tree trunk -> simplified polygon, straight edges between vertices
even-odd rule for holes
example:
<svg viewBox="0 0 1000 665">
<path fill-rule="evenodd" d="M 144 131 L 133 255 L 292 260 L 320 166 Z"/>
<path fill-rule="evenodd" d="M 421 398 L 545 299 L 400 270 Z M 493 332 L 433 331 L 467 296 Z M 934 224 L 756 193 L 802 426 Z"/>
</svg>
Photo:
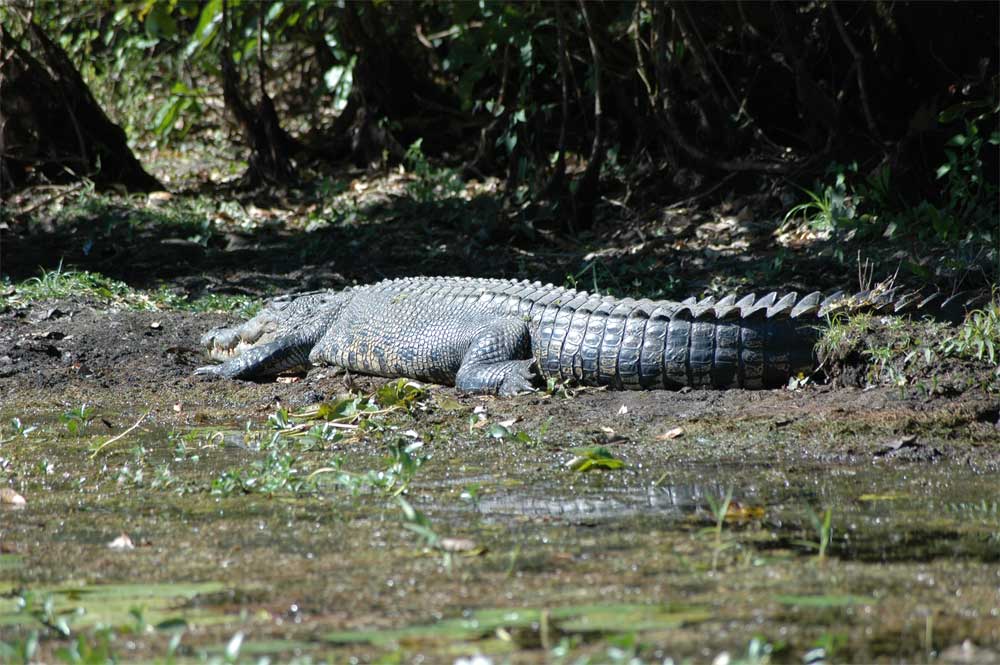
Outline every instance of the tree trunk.
<svg viewBox="0 0 1000 665">
<path fill-rule="evenodd" d="M 32 184 L 40 177 L 49 182 L 67 182 L 83 177 L 91 179 L 100 187 L 122 185 L 128 190 L 146 192 L 165 189 L 160 182 L 145 171 L 128 146 L 125 132 L 108 118 L 64 50 L 56 44 L 34 23 L 29 23 L 25 33 L 16 38 L 0 25 L 0 144 L 0 191 L 5 196 L 15 189 Z"/>
<path fill-rule="evenodd" d="M 453 134 L 454 103 L 432 80 L 411 64 L 409 60 L 385 29 L 377 5 L 363 5 L 347 2 L 338 16 L 336 29 L 339 42 L 357 56 L 348 103 L 350 125 L 346 128 L 352 159 L 358 166 L 367 166 L 384 160 L 399 161 L 403 158 L 406 146 L 419 138 L 425 137 L 423 148 L 432 152 L 448 146 L 448 134 Z M 335 129 L 342 132 L 348 122 L 336 122 Z M 335 136 L 334 141 L 341 141 L 341 136 Z"/>
<path fill-rule="evenodd" d="M 265 73 L 266 69 L 261 36 L 262 24 L 258 20 L 258 76 L 259 98 L 256 108 L 252 112 L 241 91 L 240 80 L 230 54 L 229 32 L 227 10 L 228 1 L 223 1 L 223 28 L 225 35 L 220 54 L 224 99 L 226 106 L 237 120 L 246 143 L 250 149 L 247 171 L 244 175 L 244 181 L 248 186 L 255 187 L 265 183 L 287 185 L 294 179 L 295 169 L 290 154 L 295 148 L 295 142 L 281 126 L 272 101 L 266 91 Z"/>
</svg>

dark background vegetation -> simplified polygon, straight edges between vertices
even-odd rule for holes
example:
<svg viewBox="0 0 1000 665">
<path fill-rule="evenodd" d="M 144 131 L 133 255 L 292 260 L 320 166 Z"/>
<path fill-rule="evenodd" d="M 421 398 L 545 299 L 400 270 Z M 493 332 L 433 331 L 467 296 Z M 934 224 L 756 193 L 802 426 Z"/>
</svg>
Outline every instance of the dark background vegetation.
<svg viewBox="0 0 1000 665">
<path fill-rule="evenodd" d="M 4 277 L 20 279 L 65 260 L 134 281 L 230 270 L 253 260 L 282 275 L 304 265 L 331 266 L 351 280 L 417 272 L 523 274 L 561 280 L 606 270 L 610 286 L 671 295 L 687 285 L 674 274 L 702 270 L 690 286 L 704 289 L 710 272 L 740 272 L 742 283 L 784 284 L 796 277 L 822 287 L 847 281 L 859 256 L 883 263 L 879 277 L 900 268 L 906 278 L 953 289 L 997 282 L 998 4 L 994 2 L 704 2 L 260 2 L 106 1 L 13 3 L 4 8 L 0 76 L 0 180 L 4 202 Z M 320 209 L 326 228 L 234 227 L 190 201 L 207 199 L 290 209 L 329 199 L 360 178 L 379 183 L 400 172 L 409 178 L 402 193 L 352 211 Z M 165 189 L 180 195 L 155 214 L 137 193 Z M 186 228 L 181 242 L 162 229 L 164 216 Z M 234 174 L 197 166 L 213 160 L 239 166 Z M 739 221 L 743 235 L 716 228 L 729 218 Z M 65 186 L 88 185 L 65 200 Z"/>
</svg>

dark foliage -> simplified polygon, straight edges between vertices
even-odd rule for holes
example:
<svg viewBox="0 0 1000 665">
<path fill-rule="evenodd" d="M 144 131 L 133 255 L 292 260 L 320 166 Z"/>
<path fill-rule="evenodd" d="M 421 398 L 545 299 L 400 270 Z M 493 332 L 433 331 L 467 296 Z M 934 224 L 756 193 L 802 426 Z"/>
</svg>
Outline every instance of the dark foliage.
<svg viewBox="0 0 1000 665">
<path fill-rule="evenodd" d="M 157 133 L 164 139 L 179 125 L 207 128 L 224 120 L 197 117 L 205 99 L 223 89 L 229 120 L 235 119 L 250 153 L 249 182 L 290 182 L 296 163 L 315 161 L 375 166 L 402 162 L 408 146 L 419 140 L 425 154 L 461 167 L 467 176 L 499 175 L 506 180 L 506 195 L 555 208 L 548 218 L 569 231 L 590 227 L 594 202 L 611 187 L 658 200 L 674 200 L 708 190 L 728 174 L 768 175 L 807 183 L 837 164 L 854 164 L 859 180 L 890 173 L 895 208 L 947 204 L 954 188 L 942 187 L 940 167 L 957 132 L 989 138 L 971 159 L 994 192 L 997 179 L 997 26 L 1000 16 L 997 3 L 774 3 L 718 2 L 326 3 L 234 3 L 224 21 L 222 0 L 202 3 L 153 3 L 140 10 L 116 3 L 76 10 L 91 26 L 68 22 L 50 7 L 43 19 L 78 50 L 118 54 L 120 60 L 150 55 L 173 66 L 178 79 L 157 117 Z M 133 14 L 142 20 L 146 39 L 132 51 L 123 49 Z M 740 178 L 743 189 L 761 189 L 760 178 Z M 251 95 L 238 82 L 255 78 L 257 88 Z M 81 39 L 95 25 L 100 41 Z"/>
<path fill-rule="evenodd" d="M 27 31 L 17 39 L 0 25 L 0 114 L 0 194 L 29 183 L 34 170 L 50 181 L 62 182 L 82 176 L 90 178 L 100 185 L 122 184 L 128 189 L 147 191 L 162 189 L 162 185 L 144 170 L 128 146 L 125 132 L 106 116 L 64 50 L 52 41 L 38 25 L 29 22 Z"/>
</svg>

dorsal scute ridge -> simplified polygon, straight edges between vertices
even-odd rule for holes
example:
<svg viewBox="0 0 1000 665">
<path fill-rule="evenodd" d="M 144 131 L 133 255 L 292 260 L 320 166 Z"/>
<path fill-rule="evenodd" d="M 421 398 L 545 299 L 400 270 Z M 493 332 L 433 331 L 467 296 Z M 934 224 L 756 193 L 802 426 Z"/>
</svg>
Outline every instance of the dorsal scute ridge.
<svg viewBox="0 0 1000 665">
<path fill-rule="evenodd" d="M 673 315 L 676 307 L 676 303 L 669 303 L 662 301 L 655 304 L 649 314 L 650 319 L 658 321 L 669 320 Z"/>
<path fill-rule="evenodd" d="M 657 307 L 657 303 L 649 299 L 641 299 L 636 301 L 629 316 L 646 319 L 650 318 L 653 312 Z"/>
<path fill-rule="evenodd" d="M 721 301 L 715 305 L 713 309 L 715 317 L 720 320 L 725 320 L 738 318 L 741 310 L 733 303 L 726 304 Z"/>
<path fill-rule="evenodd" d="M 707 298 L 689 306 L 695 320 L 703 320 L 715 317 L 714 300 L 710 298 Z"/>
<path fill-rule="evenodd" d="M 913 305 L 919 301 L 921 297 L 920 292 L 909 292 L 896 299 L 893 305 L 893 311 L 898 314 L 907 312 L 911 310 Z"/>
<path fill-rule="evenodd" d="M 716 308 L 726 308 L 731 307 L 736 303 L 736 298 L 735 294 L 729 294 L 720 299 L 716 303 Z"/>
<path fill-rule="evenodd" d="M 598 296 L 591 294 L 587 299 L 584 305 L 581 306 L 581 310 L 589 313 L 593 313 L 595 311 L 601 306 L 604 301 Z"/>
<path fill-rule="evenodd" d="M 916 307 L 918 310 L 922 310 L 933 304 L 937 301 L 941 299 L 942 294 L 939 292 L 935 292 L 924 298 L 920 300 Z"/>
<path fill-rule="evenodd" d="M 563 300 L 562 305 L 561 306 L 570 310 L 578 310 L 582 309 L 589 298 L 587 294 L 583 293 L 573 293 L 571 298 L 570 296 L 568 300 Z"/>
<path fill-rule="evenodd" d="M 776 292 L 772 292 L 762 297 L 757 299 L 747 306 L 741 308 L 741 317 L 749 319 L 761 319 L 766 317 L 769 309 L 774 303 L 777 297 Z"/>
<path fill-rule="evenodd" d="M 778 301 L 767 308 L 767 318 L 773 318 L 784 317 L 789 314 L 791 310 L 794 306 L 797 298 L 797 292 L 790 292 L 778 300 Z"/>
<path fill-rule="evenodd" d="M 692 304 L 682 302 L 674 312 L 672 318 L 680 320 L 693 320 L 697 316 Z"/>
<path fill-rule="evenodd" d="M 815 314 L 819 309 L 819 304 L 822 298 L 822 294 L 818 291 L 814 291 L 799 299 L 795 306 L 791 309 L 790 318 L 799 318 Z"/>
<path fill-rule="evenodd" d="M 627 300 L 621 300 L 614 304 L 610 312 L 610 316 L 622 318 L 627 318 L 632 309 L 632 302 L 630 302 Z"/>
<path fill-rule="evenodd" d="M 819 318 L 836 313 L 867 312 L 881 314 L 898 314 L 968 310 L 970 301 L 967 293 L 912 291 L 896 286 L 890 287 L 878 286 L 851 294 L 840 291 L 825 296 L 816 290 L 800 297 L 795 293 L 769 293 L 759 298 L 753 293 L 743 295 L 732 293 L 719 297 L 688 297 L 680 301 L 622 298 L 546 283 L 539 280 L 448 276 L 430 277 L 390 277 L 370 285 L 351 285 L 336 290 L 355 292 L 368 289 L 398 293 L 420 294 L 437 303 L 479 303 L 521 315 L 529 311 L 558 308 L 562 317 L 579 310 L 582 314 L 598 312 L 603 316 L 642 318 L 673 317 L 696 320 L 716 319 L 722 321 L 738 318 L 796 319 Z M 269 301 L 278 304 L 285 301 L 276 298 Z M 288 297 L 302 297 L 301 292 Z"/>
<path fill-rule="evenodd" d="M 765 307 L 769 308 L 775 303 L 778 298 L 777 292 L 772 291 L 756 301 L 755 303 L 755 307 Z"/>
<path fill-rule="evenodd" d="M 954 306 L 955 303 L 959 303 L 965 305 L 969 305 L 970 303 L 968 299 L 971 293 L 967 291 L 962 291 L 953 294 L 953 295 L 945 297 L 939 304 L 940 307 L 944 309 Z"/>
<path fill-rule="evenodd" d="M 845 292 L 840 290 L 839 290 L 823 299 L 819 306 L 818 315 L 821 316 L 825 316 L 840 305 L 845 298 Z"/>
</svg>

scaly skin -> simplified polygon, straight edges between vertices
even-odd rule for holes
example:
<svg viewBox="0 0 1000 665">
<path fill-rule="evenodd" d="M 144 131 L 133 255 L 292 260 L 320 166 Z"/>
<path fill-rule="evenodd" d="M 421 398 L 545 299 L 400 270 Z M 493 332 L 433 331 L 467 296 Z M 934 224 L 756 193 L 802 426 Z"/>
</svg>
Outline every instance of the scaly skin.
<svg viewBox="0 0 1000 665">
<path fill-rule="evenodd" d="M 334 365 L 356 372 L 454 385 L 464 392 L 508 395 L 532 389 L 533 374 L 620 389 L 702 387 L 755 389 L 782 386 L 793 376 L 813 371 L 813 345 L 829 312 L 854 309 L 901 310 L 916 303 L 913 296 L 898 297 L 894 291 L 822 298 L 820 294 L 734 298 L 683 302 L 619 299 L 534 282 L 492 279 L 418 277 L 390 280 L 337 292 L 327 291 L 275 299 L 255 318 L 239 326 L 213 330 L 202 338 L 210 356 L 224 363 L 197 369 L 197 373 L 233 378 L 263 377 L 315 365 Z"/>
</svg>

